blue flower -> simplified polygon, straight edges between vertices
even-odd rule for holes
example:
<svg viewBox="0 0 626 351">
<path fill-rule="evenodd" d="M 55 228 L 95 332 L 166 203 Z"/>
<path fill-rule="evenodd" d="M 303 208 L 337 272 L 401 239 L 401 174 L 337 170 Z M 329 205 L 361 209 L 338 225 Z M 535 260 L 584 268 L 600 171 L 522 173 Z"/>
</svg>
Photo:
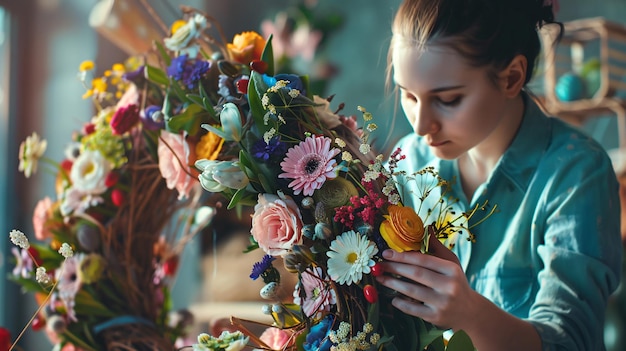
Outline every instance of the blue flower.
<svg viewBox="0 0 626 351">
<path fill-rule="evenodd" d="M 286 151 L 286 144 L 280 141 L 279 137 L 275 136 L 270 139 L 269 143 L 265 143 L 264 139 L 260 139 L 253 144 L 251 151 L 255 158 L 265 161 L 267 161 L 274 155 L 279 155 L 282 157 Z"/>
<path fill-rule="evenodd" d="M 301 94 L 306 95 L 304 84 L 298 75 L 290 74 L 278 74 L 273 77 L 264 74 L 263 79 L 264 83 L 269 87 L 273 87 L 280 80 L 288 81 L 287 88 L 295 89 L 301 92 Z"/>
<path fill-rule="evenodd" d="M 276 258 L 270 255 L 264 255 L 261 261 L 258 262 L 253 265 L 252 273 L 250 274 L 250 278 L 254 280 L 258 279 L 264 272 L 272 267 L 272 263 L 275 259 Z"/>
<path fill-rule="evenodd" d="M 316 324 L 311 327 L 309 333 L 307 334 L 305 342 L 303 343 L 303 347 L 305 351 L 329 351 L 333 344 L 327 337 L 332 327 L 332 323 L 334 318 L 332 315 L 328 315 L 322 320 Z"/>
</svg>

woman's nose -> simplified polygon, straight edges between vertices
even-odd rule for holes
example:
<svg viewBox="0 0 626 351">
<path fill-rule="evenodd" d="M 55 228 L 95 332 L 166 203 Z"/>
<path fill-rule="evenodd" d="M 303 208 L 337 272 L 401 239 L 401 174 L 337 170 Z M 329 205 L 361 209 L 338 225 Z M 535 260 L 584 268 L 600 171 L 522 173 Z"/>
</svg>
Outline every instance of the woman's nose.
<svg viewBox="0 0 626 351">
<path fill-rule="evenodd" d="M 422 104 L 418 102 L 415 105 L 412 112 L 413 116 L 413 120 L 412 127 L 415 133 L 422 136 L 435 133 L 439 128 L 439 124 L 437 120 L 431 111 L 430 111 Z"/>
</svg>

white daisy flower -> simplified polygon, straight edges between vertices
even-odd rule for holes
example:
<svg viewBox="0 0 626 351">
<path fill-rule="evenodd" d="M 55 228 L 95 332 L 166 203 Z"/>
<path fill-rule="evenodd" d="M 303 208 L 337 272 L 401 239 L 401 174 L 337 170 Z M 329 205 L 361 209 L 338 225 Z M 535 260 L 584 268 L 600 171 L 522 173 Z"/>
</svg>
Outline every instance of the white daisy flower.
<svg viewBox="0 0 626 351">
<path fill-rule="evenodd" d="M 359 282 L 364 274 L 370 274 L 371 268 L 375 263 L 372 259 L 374 255 L 378 252 L 378 248 L 368 239 L 357 232 L 353 231 L 349 231 L 343 233 L 331 242 L 330 249 L 327 253 L 328 259 L 328 273 L 332 280 L 340 284 L 345 284 L 349 285 Z"/>
</svg>

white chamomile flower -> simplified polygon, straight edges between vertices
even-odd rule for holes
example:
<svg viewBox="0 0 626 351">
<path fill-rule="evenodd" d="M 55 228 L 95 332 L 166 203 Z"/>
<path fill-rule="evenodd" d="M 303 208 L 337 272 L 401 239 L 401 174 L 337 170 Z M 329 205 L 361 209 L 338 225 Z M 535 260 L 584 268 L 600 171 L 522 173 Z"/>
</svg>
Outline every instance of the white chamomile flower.
<svg viewBox="0 0 626 351">
<path fill-rule="evenodd" d="M 379 249 L 369 240 L 357 232 L 353 231 L 346 231 L 330 243 L 330 250 L 326 253 L 329 258 L 328 263 L 328 273 L 332 280 L 340 284 L 345 284 L 349 285 L 359 282 L 364 274 L 369 274 L 372 266 L 376 263 L 372 259 Z"/>
</svg>

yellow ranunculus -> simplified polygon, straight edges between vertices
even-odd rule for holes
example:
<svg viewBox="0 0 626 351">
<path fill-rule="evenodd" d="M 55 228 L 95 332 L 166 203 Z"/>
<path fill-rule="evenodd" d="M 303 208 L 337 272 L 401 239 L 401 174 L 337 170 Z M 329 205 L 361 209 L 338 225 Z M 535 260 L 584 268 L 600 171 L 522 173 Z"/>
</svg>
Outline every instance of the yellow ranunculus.
<svg viewBox="0 0 626 351">
<path fill-rule="evenodd" d="M 209 132 L 203 136 L 196 146 L 196 155 L 198 159 L 202 159 L 215 160 L 217 159 L 224 143 L 224 139 L 213 133 Z"/>
<path fill-rule="evenodd" d="M 395 205 L 390 205 L 388 209 L 389 214 L 384 216 L 386 220 L 381 223 L 380 228 L 381 235 L 391 249 L 399 252 L 417 250 L 421 249 L 425 231 L 423 222 L 419 215 L 415 212 L 413 208 Z"/>
<path fill-rule="evenodd" d="M 246 65 L 255 60 L 259 60 L 261 56 L 266 43 L 265 39 L 259 34 L 253 31 L 246 31 L 234 36 L 233 42 L 227 44 L 227 48 L 233 60 Z"/>
</svg>

